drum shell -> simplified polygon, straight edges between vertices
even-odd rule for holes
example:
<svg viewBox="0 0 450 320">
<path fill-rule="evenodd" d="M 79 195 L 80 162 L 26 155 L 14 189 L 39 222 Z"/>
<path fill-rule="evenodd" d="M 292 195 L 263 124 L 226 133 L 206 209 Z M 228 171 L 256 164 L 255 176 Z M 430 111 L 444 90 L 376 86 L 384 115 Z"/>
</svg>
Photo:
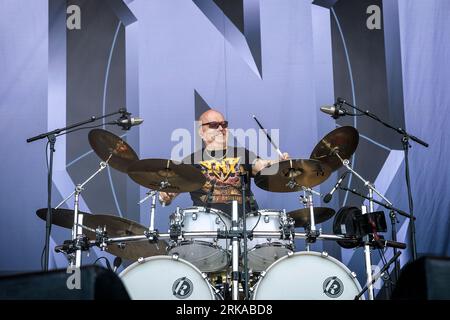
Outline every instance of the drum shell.
<svg viewBox="0 0 450 320">
<path fill-rule="evenodd" d="M 271 265 L 261 276 L 253 290 L 252 299 L 255 300 L 353 300 L 357 294 L 361 291 L 361 287 L 354 274 L 343 264 L 336 259 L 324 253 L 305 251 L 295 253 L 280 259 Z"/>
<path fill-rule="evenodd" d="M 192 264 L 187 261 L 170 256 L 155 256 L 142 259 L 132 264 L 122 271 L 119 276 L 128 292 L 131 299 L 136 300 L 214 300 L 217 298 L 210 284 L 204 275 Z M 183 286 L 188 287 L 183 289 Z"/>
<path fill-rule="evenodd" d="M 293 243 L 289 240 L 283 240 L 278 237 L 272 238 L 255 237 L 251 240 L 248 240 L 247 244 L 249 268 L 254 272 L 262 272 L 274 262 L 280 258 L 285 256 L 293 251 Z M 260 210 L 256 213 L 250 213 L 246 219 L 246 227 L 248 231 L 269 232 L 280 232 L 282 227 L 283 222 L 282 219 L 283 211 L 270 209 L 263 209 L 265 210 Z M 241 220 L 241 227 L 243 227 L 243 223 Z"/>
<path fill-rule="evenodd" d="M 229 247 L 229 241 L 226 239 L 220 239 L 209 237 L 192 237 L 173 243 L 168 250 L 169 254 L 176 254 L 181 258 L 190 262 L 203 272 L 213 272 L 223 270 L 228 266 L 230 260 Z M 203 207 L 192 207 L 180 210 L 178 217 L 180 221 L 177 220 L 177 214 L 175 213 L 170 216 L 170 221 L 171 225 L 177 223 L 181 226 L 181 232 L 198 232 L 202 231 L 215 232 L 219 230 L 224 231 L 230 230 L 231 226 L 230 218 L 223 212 L 212 208 L 208 210 Z"/>
</svg>

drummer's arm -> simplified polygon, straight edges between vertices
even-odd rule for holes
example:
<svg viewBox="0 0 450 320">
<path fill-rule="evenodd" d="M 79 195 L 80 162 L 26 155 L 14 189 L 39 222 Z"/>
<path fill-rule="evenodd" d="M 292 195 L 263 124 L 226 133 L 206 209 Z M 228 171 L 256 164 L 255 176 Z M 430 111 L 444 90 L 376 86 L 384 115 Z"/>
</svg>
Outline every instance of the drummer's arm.
<svg viewBox="0 0 450 320">
<path fill-rule="evenodd" d="M 281 155 L 278 160 L 267 160 L 259 158 L 254 161 L 252 172 L 254 176 L 256 174 L 263 169 L 272 165 L 280 161 L 291 159 L 288 153 L 283 153 L 283 154 L 282 158 Z"/>
<path fill-rule="evenodd" d="M 180 193 L 159 192 L 159 199 L 160 203 L 165 203 L 165 205 L 169 205 L 176 196 Z"/>
</svg>

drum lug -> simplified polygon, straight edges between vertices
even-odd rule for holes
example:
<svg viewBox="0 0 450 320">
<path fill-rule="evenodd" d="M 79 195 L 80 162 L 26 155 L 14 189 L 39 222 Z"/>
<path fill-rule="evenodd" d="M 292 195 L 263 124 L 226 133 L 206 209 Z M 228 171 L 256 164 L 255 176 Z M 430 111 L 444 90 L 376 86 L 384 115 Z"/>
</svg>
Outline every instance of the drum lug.
<svg viewBox="0 0 450 320">
<path fill-rule="evenodd" d="M 290 251 L 287 253 L 288 257 L 289 257 L 295 254 L 293 253 L 295 252 Z"/>
<path fill-rule="evenodd" d="M 195 221 L 197 220 L 197 213 L 193 213 L 192 216 L 192 220 Z"/>
<path fill-rule="evenodd" d="M 180 260 L 179 259 L 179 255 L 176 253 L 172 255 L 172 259 L 176 261 Z"/>
<path fill-rule="evenodd" d="M 322 257 L 328 257 L 329 253 L 328 255 L 328 252 L 323 251 L 321 254 Z"/>
<path fill-rule="evenodd" d="M 353 278 L 357 278 L 357 274 L 355 272 L 351 272 L 350 274 Z"/>
<path fill-rule="evenodd" d="M 264 216 L 264 221 L 265 223 L 269 223 L 269 216 L 267 215 Z"/>
<path fill-rule="evenodd" d="M 218 226 L 219 225 L 221 221 L 219 217 L 216 217 L 215 222 Z"/>
<path fill-rule="evenodd" d="M 145 261 L 144 257 L 140 257 L 140 259 L 139 257 L 137 261 L 138 263 L 139 264 L 143 264 Z"/>
</svg>

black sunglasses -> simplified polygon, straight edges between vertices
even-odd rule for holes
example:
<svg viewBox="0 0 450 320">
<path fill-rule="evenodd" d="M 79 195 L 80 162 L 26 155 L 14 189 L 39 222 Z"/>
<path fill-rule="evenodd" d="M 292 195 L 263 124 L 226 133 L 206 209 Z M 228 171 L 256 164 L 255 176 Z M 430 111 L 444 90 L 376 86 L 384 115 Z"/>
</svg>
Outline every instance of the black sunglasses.
<svg viewBox="0 0 450 320">
<path fill-rule="evenodd" d="M 205 123 L 200 126 L 203 126 L 208 125 L 210 129 L 218 129 L 221 125 L 223 129 L 228 127 L 228 121 L 216 122 L 218 121 L 213 121 L 211 122 Z"/>
</svg>

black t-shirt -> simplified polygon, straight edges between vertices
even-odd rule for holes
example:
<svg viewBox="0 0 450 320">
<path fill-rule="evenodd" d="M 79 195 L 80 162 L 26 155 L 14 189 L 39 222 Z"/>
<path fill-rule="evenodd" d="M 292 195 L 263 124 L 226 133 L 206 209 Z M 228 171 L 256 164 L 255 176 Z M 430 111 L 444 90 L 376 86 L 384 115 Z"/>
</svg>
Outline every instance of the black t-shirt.
<svg viewBox="0 0 450 320">
<path fill-rule="evenodd" d="M 217 150 L 211 151 L 204 149 L 195 152 L 182 160 L 183 164 L 191 164 L 200 169 L 207 180 L 204 185 L 200 189 L 190 193 L 194 206 L 200 206 L 209 207 L 220 210 L 231 216 L 232 212 L 232 200 L 238 200 L 239 215 L 242 215 L 242 187 L 239 167 L 243 166 L 250 174 L 252 166 L 258 157 L 252 152 L 244 148 L 238 147 L 229 147 L 225 150 Z M 258 206 L 250 189 L 250 181 L 248 181 L 246 195 L 246 213 L 257 210 Z"/>
</svg>

